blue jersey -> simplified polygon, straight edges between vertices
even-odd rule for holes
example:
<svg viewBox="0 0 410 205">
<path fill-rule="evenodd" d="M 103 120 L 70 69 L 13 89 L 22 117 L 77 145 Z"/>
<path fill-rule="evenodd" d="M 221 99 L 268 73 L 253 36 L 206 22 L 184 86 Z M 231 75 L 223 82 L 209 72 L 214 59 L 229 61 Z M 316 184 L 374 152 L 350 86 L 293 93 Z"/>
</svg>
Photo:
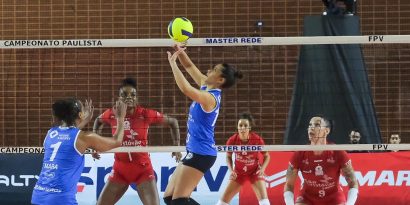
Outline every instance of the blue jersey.
<svg viewBox="0 0 410 205">
<path fill-rule="evenodd" d="M 195 101 L 191 104 L 187 123 L 188 131 L 186 142 L 187 150 L 194 153 L 202 155 L 207 155 L 216 156 L 217 154 L 214 137 L 214 130 L 215 126 L 218 116 L 220 107 L 221 99 L 221 89 L 212 89 L 207 91 L 216 99 L 216 106 L 212 111 L 208 112 L 204 111 L 201 105 Z M 207 86 L 201 86 L 201 90 L 206 90 Z"/>
<path fill-rule="evenodd" d="M 68 205 L 77 204 L 75 196 L 77 192 L 77 184 L 80 178 L 84 165 L 84 156 L 76 149 L 75 144 L 80 130 L 75 127 L 53 127 L 48 132 L 44 142 L 45 153 L 44 156 L 42 169 L 37 182 L 34 188 L 32 196 L 32 204 L 45 205 L 61 204 Z"/>
</svg>

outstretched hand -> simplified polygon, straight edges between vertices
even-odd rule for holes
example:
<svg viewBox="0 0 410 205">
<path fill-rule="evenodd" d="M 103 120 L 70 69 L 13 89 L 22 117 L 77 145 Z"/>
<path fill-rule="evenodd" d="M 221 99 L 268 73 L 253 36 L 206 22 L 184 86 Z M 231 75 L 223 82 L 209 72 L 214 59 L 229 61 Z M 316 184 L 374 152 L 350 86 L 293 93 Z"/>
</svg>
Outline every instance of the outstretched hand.
<svg viewBox="0 0 410 205">
<path fill-rule="evenodd" d="M 92 152 L 92 157 L 95 159 L 99 160 L 101 157 L 99 153 L 100 152 Z"/>
<path fill-rule="evenodd" d="M 175 63 L 178 56 L 181 52 L 183 52 L 186 48 L 177 47 L 177 49 L 172 55 L 171 52 L 167 51 L 168 57 L 169 62 L 171 63 Z"/>
<path fill-rule="evenodd" d="M 86 100 L 84 104 L 83 108 L 81 112 L 80 119 L 81 117 L 81 122 L 77 127 L 80 129 L 84 128 L 91 120 L 93 116 L 94 108 L 92 104 L 92 100 L 90 99 L 91 100 Z"/>
<path fill-rule="evenodd" d="M 265 170 L 260 168 L 258 169 L 260 170 L 256 170 L 258 171 L 254 174 L 261 176 L 261 177 L 265 177 Z"/>
<path fill-rule="evenodd" d="M 176 42 L 173 46 L 173 47 L 175 50 L 176 51 L 177 51 L 182 48 L 185 48 L 187 44 L 187 42 Z"/>
<path fill-rule="evenodd" d="M 174 157 L 175 157 L 176 162 L 179 163 L 181 160 L 182 156 L 181 152 L 172 152 L 171 156 Z"/>
<path fill-rule="evenodd" d="M 113 108 L 113 111 L 117 119 L 125 118 L 127 110 L 127 104 L 126 104 L 123 102 L 119 100 L 118 100 Z"/>
<path fill-rule="evenodd" d="M 85 120 L 90 121 L 92 119 L 93 115 L 94 108 L 92 104 L 92 100 L 90 99 L 91 100 L 86 100 L 85 103 L 83 112 L 83 116 L 82 120 Z"/>
<path fill-rule="evenodd" d="M 234 171 L 232 171 L 229 178 L 231 180 L 236 180 L 237 176 L 237 173 Z"/>
</svg>

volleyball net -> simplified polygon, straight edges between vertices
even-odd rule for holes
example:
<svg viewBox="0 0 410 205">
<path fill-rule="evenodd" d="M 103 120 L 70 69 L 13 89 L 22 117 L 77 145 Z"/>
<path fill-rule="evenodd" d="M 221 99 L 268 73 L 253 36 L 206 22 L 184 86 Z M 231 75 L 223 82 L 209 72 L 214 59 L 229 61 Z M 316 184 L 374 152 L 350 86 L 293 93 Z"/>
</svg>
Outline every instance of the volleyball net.
<svg viewBox="0 0 410 205">
<path fill-rule="evenodd" d="M 370 204 L 405 203 L 410 200 L 406 192 L 410 184 L 410 174 L 405 162 L 409 160 L 410 144 L 389 144 L 388 137 L 394 133 L 399 133 L 403 142 L 407 142 L 410 131 L 408 125 L 410 107 L 407 89 L 409 84 L 410 35 L 370 35 L 364 36 L 271 37 L 191 38 L 187 44 L 189 55 L 195 64 L 204 72 L 217 62 L 230 62 L 244 72 L 245 77 L 235 88 L 224 93 L 221 111 L 215 130 L 216 148 L 219 154 L 216 163 L 201 181 L 192 196 L 202 204 L 214 204 L 222 194 L 229 180 L 229 173 L 226 163 L 226 152 L 251 152 L 268 151 L 271 157 L 265 179 L 270 202 L 282 204 L 283 186 L 286 180 L 286 170 L 293 151 L 320 151 L 324 150 L 369 151 L 374 153 L 350 153 L 360 187 L 359 204 Z M 35 153 L 45 153 L 42 144 L 45 134 L 51 123 L 51 104 L 56 99 L 72 96 L 82 99 L 92 98 L 96 108 L 94 116 L 101 114 L 106 108 L 110 108 L 118 95 L 118 86 L 122 78 L 133 77 L 137 78 L 139 103 L 178 119 L 181 131 L 181 146 L 173 146 L 169 129 L 152 125 L 150 129 L 147 147 L 120 147 L 103 154 L 101 160 L 93 160 L 90 155 L 85 155 L 85 166 L 78 188 L 77 198 L 80 204 L 93 204 L 101 192 L 107 176 L 112 171 L 113 153 L 122 152 L 149 152 L 157 179 L 158 190 L 161 197 L 176 165 L 168 152 L 185 152 L 186 117 L 191 101 L 181 94 L 175 84 L 165 53 L 174 43 L 168 39 L 75 39 L 71 40 L 0 40 L 2 67 L 0 111 L 3 116 L 0 126 L 4 143 L 0 150 L 3 166 L 6 170 L 0 177 L 0 183 L 31 185 L 41 168 L 42 156 Z M 314 53 L 318 50 L 328 50 L 317 45 L 346 45 L 346 53 L 361 46 L 369 80 L 358 83 L 369 83 L 383 142 L 355 145 L 343 143 L 323 145 L 283 145 L 285 132 L 288 128 L 289 113 L 301 51 L 304 45 L 309 45 L 307 52 Z M 238 115 L 242 112 L 251 112 L 257 123 L 252 129 L 264 138 L 266 145 L 225 146 L 226 140 L 237 131 Z M 241 192 L 233 199 L 232 204 L 253 204 L 257 203 L 250 186 L 244 186 Z M 134 203 L 137 194 L 133 185 L 118 204 Z M 301 122 L 301 138 L 308 138 L 307 131 L 309 120 Z M 329 71 L 321 67 L 312 71 L 314 76 Z M 342 127 L 350 123 L 344 121 L 335 123 L 334 128 Z M 106 127 L 101 135 L 110 136 L 112 131 Z M 363 130 L 375 128 L 359 124 L 356 128 Z M 358 112 L 356 116 L 366 118 L 375 117 Z M 347 182 L 341 177 L 341 184 L 347 192 Z M 344 113 L 339 112 L 331 114 L 328 118 L 338 117 Z M 348 137 L 350 129 L 345 129 L 340 136 Z M 317 61 L 328 61 L 323 56 L 317 56 Z M 312 103 L 317 96 L 310 92 Z M 91 124 L 84 130 L 91 130 Z M 300 81 L 309 85 L 310 81 Z M 340 95 L 353 95 L 348 92 Z M 330 79 L 322 78 L 324 82 Z M 296 103 L 295 107 L 303 105 Z M 333 107 L 339 107 L 337 102 Z M 319 108 L 325 104 L 318 104 Z"/>
<path fill-rule="evenodd" d="M 174 43 L 169 39 L 75 39 L 71 40 L 0 40 L 0 49 L 4 71 L 2 75 L 2 105 L 0 109 L 3 114 L 11 108 L 17 115 L 4 117 L 2 123 L 4 146 L 41 146 L 44 134 L 50 123 L 50 105 L 54 99 L 70 96 L 75 96 L 80 99 L 92 98 L 97 104 L 94 116 L 99 115 L 107 108 L 111 107 L 118 94 L 118 85 L 123 77 L 133 77 L 137 78 L 139 102 L 145 106 L 175 117 L 180 121 L 182 145 L 185 140 L 186 133 L 185 120 L 190 101 L 179 92 L 172 77 L 165 53 Z M 374 150 L 373 144 L 388 144 L 388 138 L 391 134 L 400 133 L 403 143 L 407 141 L 409 130 L 407 126 L 409 110 L 408 95 L 404 90 L 410 78 L 407 70 L 410 35 L 368 35 L 363 36 L 263 37 L 201 38 L 190 38 L 187 45 L 189 54 L 196 65 L 204 72 L 213 65 L 220 62 L 231 62 L 245 73 L 245 79 L 234 88 L 225 92 L 222 107 L 216 130 L 216 145 L 224 145 L 228 137 L 235 132 L 238 114 L 242 112 L 249 112 L 256 118 L 256 126 L 254 130 L 264 138 L 268 148 L 272 151 L 285 151 L 293 147 L 281 146 L 285 131 L 288 127 L 289 110 L 296 82 L 309 85 L 314 76 L 328 71 L 322 68 L 312 69 L 312 79 L 297 81 L 296 73 L 299 68 L 302 46 L 309 46 L 307 52 L 331 49 L 321 47 L 317 45 L 347 45 L 345 49 L 347 54 L 355 46 L 362 46 L 365 69 L 356 72 L 366 74 L 369 79 L 359 79 L 358 84 L 369 84 L 372 90 L 370 92 L 373 98 L 382 138 L 381 142 L 342 148 L 356 150 Z M 152 127 L 148 141 L 151 146 L 172 145 L 168 130 L 163 128 L 159 129 Z M 368 125 L 355 125 L 351 128 L 369 129 Z M 316 56 L 317 62 L 329 60 L 324 57 Z M 343 126 L 344 122 L 336 122 L 335 129 Z M 163 148 L 157 150 L 184 149 L 175 147 Z M 307 128 L 309 121 L 303 121 L 301 126 Z M 374 119 L 357 112 L 356 116 Z M 315 99 L 317 93 L 309 93 L 311 99 Z M 329 118 L 343 114 L 334 112 Z M 104 135 L 110 135 L 110 130 L 105 130 Z M 344 130 L 346 139 L 350 130 Z M 315 66 L 315 62 L 303 62 Z M 302 135 L 306 136 L 308 132 L 304 129 Z M 339 95 L 352 95 L 352 93 L 342 93 Z M 143 148 L 153 152 L 157 149 Z M 345 140 L 336 144 L 347 144 Z M 397 149 L 389 145 L 387 149 Z M 320 79 L 325 82 L 330 79 Z M 361 133 L 365 136 L 371 134 Z"/>
</svg>

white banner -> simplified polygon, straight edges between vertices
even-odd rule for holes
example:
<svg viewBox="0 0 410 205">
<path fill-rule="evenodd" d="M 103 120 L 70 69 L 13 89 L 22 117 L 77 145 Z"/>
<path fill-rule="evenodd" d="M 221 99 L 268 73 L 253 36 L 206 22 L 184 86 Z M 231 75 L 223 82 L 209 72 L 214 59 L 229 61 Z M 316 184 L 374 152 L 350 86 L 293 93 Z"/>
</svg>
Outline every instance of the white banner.
<svg viewBox="0 0 410 205">
<path fill-rule="evenodd" d="M 410 35 L 367 35 L 365 36 L 305 36 L 283 37 L 235 37 L 213 38 L 192 38 L 187 41 L 189 46 L 243 46 L 266 45 L 308 45 L 331 44 L 406 44 L 410 43 Z M 175 43 L 170 38 L 160 39 L 150 38 L 152 39 L 82 39 L 50 40 L 0 40 L 0 49 L 24 49 L 28 48 L 32 49 L 47 48 L 91 48 L 114 47 L 170 47 Z"/>
<path fill-rule="evenodd" d="M 102 154 L 100 160 L 93 160 L 91 155 L 85 155 L 85 167 L 78 187 L 77 200 L 80 205 L 95 205 L 97 197 L 101 192 L 111 170 L 114 161 L 113 154 Z M 209 172 L 205 174 L 204 178 L 200 182 L 196 191 L 193 192 L 192 197 L 201 204 L 208 205 L 206 204 L 213 205 L 218 201 L 224 191 L 228 181 L 229 171 L 226 165 L 225 153 L 218 153 L 217 159 L 214 165 Z M 173 172 L 177 164 L 173 158 L 171 158 L 171 153 L 153 153 L 151 156 L 152 163 L 157 177 L 157 187 L 159 192 L 161 204 L 163 204 L 162 197 L 168 182 L 170 176 Z M 130 187 L 121 199 L 116 205 L 125 205 L 134 204 L 142 205 L 137 193 L 131 185 Z M 239 197 L 237 194 L 230 204 L 238 204 Z"/>
</svg>

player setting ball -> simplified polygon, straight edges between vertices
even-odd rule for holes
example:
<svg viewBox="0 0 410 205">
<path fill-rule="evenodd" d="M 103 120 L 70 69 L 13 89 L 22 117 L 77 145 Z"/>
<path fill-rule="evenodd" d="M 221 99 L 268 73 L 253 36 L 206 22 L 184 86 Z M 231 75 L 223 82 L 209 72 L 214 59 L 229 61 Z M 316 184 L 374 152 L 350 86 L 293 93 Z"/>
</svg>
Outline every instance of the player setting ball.
<svg viewBox="0 0 410 205">
<path fill-rule="evenodd" d="M 168 28 L 168 33 L 169 35 L 174 41 L 179 42 L 184 42 L 188 40 L 193 34 L 193 26 L 191 22 L 187 18 L 183 17 L 176 17 L 169 23 Z"/>
</svg>

